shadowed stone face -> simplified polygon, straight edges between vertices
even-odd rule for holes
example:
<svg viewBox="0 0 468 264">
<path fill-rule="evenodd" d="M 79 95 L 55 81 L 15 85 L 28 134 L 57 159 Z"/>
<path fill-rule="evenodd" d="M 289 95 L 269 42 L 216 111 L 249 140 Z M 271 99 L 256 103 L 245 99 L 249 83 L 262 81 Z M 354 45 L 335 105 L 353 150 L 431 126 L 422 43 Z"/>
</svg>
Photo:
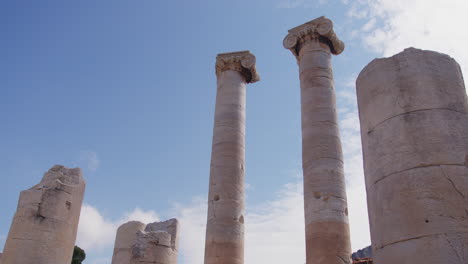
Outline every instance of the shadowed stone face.
<svg viewBox="0 0 468 264">
<path fill-rule="evenodd" d="M 157 222 L 146 225 L 140 222 L 132 221 L 122 225 L 117 231 L 112 264 L 129 264 L 146 263 L 173 264 L 177 263 L 178 250 L 179 222 L 175 219 L 171 219 L 163 222 Z"/>
<path fill-rule="evenodd" d="M 435 52 L 410 48 L 390 58 L 376 59 L 364 68 L 357 80 L 357 90 L 366 183 L 372 244 L 375 262 L 380 264 L 401 263 L 424 263 L 428 264 L 445 263 L 463 264 L 468 262 L 468 164 L 467 160 L 468 146 L 468 105 L 463 78 L 458 64 L 449 56 Z"/>
<path fill-rule="evenodd" d="M 245 152 L 245 106 L 246 84 L 258 81 L 259 77 L 255 68 L 255 57 L 249 51 L 219 54 L 216 61 L 217 91 L 210 174 L 208 205 L 208 212 L 205 247 L 205 264 L 244 264 L 244 174 Z"/>
<path fill-rule="evenodd" d="M 339 40 L 333 30 L 333 23 L 325 17 L 320 17 L 290 30 L 283 43 L 285 48 L 289 49 L 297 59 L 299 70 L 301 97 L 302 139 L 302 159 L 304 182 L 304 197 L 306 232 L 306 264 L 337 264 L 350 263 L 351 251 L 347 204 L 341 143 L 337 119 L 335 94 L 331 61 L 331 54 L 340 54 L 344 48 L 343 42 Z"/>
<path fill-rule="evenodd" d="M 13 220 L 6 242 L 1 264 L 14 264 L 35 263 L 39 264 L 64 263 L 70 263 L 72 258 L 85 186 L 80 168 L 71 169 L 57 165 L 45 173 L 40 183 L 29 189 L 21 192 L 16 213 Z"/>
</svg>

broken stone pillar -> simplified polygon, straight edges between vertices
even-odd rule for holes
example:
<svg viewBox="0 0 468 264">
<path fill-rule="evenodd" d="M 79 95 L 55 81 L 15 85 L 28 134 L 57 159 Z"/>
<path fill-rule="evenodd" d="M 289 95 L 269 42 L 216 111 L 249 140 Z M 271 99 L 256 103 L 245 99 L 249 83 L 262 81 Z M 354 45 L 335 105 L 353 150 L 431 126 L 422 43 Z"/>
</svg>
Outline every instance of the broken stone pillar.
<svg viewBox="0 0 468 264">
<path fill-rule="evenodd" d="M 255 56 L 247 51 L 219 54 L 216 60 L 217 90 L 210 173 L 208 212 L 204 264 L 244 264 L 244 174 L 245 152 L 245 122 L 246 84 L 260 80 L 255 68 Z"/>
<path fill-rule="evenodd" d="M 120 226 L 117 230 L 112 261 L 112 264 L 129 264 L 132 257 L 132 249 L 135 243 L 137 233 L 145 230 L 146 224 L 136 221 L 130 221 Z"/>
<path fill-rule="evenodd" d="M 344 49 L 344 44 L 337 37 L 333 29 L 332 21 L 324 17 L 320 17 L 290 30 L 283 43 L 285 48 L 290 50 L 296 58 L 299 68 L 301 95 L 302 132 L 302 160 L 304 187 L 304 196 L 306 239 L 306 264 L 335 264 L 351 263 L 351 252 L 347 202 L 343 164 L 343 158 L 337 116 L 334 84 L 331 61 L 331 54 L 340 54 Z"/>
<path fill-rule="evenodd" d="M 23 264 L 27 263 L 44 264 L 55 264 L 70 263 L 72 258 L 85 186 L 85 182 L 82 176 L 81 169 L 77 168 L 70 169 L 60 165 L 56 165 L 45 173 L 40 183 L 27 190 L 21 192 L 16 213 L 13 219 L 2 257 L 2 264 Z"/>
<path fill-rule="evenodd" d="M 449 56 L 431 51 L 426 51 L 410 48 L 390 58 L 376 59 L 364 68 L 357 80 L 357 91 L 362 141 L 371 237 L 375 263 L 381 264 L 400 263 L 421 263 L 430 264 L 443 263 L 464 264 L 468 263 L 468 108 L 465 86 L 459 65 Z"/>
<path fill-rule="evenodd" d="M 146 263 L 169 264 L 177 264 L 179 232 L 179 224 L 177 219 L 172 219 L 162 222 L 157 222 L 146 225 L 140 222 L 134 221 L 129 222 L 120 226 L 117 231 L 113 256 L 112 260 L 112 264 L 131 264 Z"/>
</svg>

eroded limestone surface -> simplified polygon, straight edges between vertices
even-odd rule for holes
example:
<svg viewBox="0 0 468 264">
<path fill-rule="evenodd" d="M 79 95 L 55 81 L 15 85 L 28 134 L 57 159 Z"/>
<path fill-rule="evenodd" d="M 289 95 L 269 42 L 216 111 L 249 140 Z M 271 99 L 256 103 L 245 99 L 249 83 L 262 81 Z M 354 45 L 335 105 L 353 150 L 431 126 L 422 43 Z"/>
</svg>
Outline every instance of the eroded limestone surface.
<svg viewBox="0 0 468 264">
<path fill-rule="evenodd" d="M 364 164 L 373 251 L 375 262 L 380 264 L 401 263 L 423 263 L 427 264 L 446 263 L 462 264 L 468 262 L 468 107 L 466 91 L 461 71 L 455 60 L 446 55 L 435 52 L 410 48 L 392 57 L 375 60 L 365 67 L 357 79 L 357 91 L 363 148 Z"/>
<path fill-rule="evenodd" d="M 129 222 L 119 227 L 117 231 L 112 264 L 131 264 L 144 263 L 167 264 L 176 264 L 178 253 L 179 222 L 175 219 L 171 219 L 163 222 L 157 222 L 146 225 L 140 222 L 134 221 Z"/>
<path fill-rule="evenodd" d="M 27 263 L 44 264 L 62 264 L 71 262 L 85 187 L 85 182 L 80 168 L 71 169 L 57 164 L 45 173 L 40 183 L 27 190 L 21 192 L 17 209 L 7 239 L 1 261 L 2 264 L 23 264 Z"/>
<path fill-rule="evenodd" d="M 258 81 L 259 77 L 255 68 L 255 56 L 248 51 L 218 54 L 216 62 L 217 90 L 210 173 L 207 222 L 204 264 L 244 264 L 244 213 L 245 209 L 244 180 L 245 148 L 245 110 L 246 84 Z"/>
<path fill-rule="evenodd" d="M 351 263 L 351 251 L 347 200 L 343 164 L 343 159 L 341 143 L 337 118 L 335 93 L 331 60 L 331 54 L 340 54 L 344 49 L 344 44 L 337 37 L 333 29 L 332 21 L 324 17 L 320 17 L 290 30 L 283 43 L 285 48 L 289 49 L 296 58 L 299 66 L 301 97 L 302 136 L 302 162 L 304 182 L 304 196 L 306 235 L 306 264 L 338 264 Z"/>
</svg>

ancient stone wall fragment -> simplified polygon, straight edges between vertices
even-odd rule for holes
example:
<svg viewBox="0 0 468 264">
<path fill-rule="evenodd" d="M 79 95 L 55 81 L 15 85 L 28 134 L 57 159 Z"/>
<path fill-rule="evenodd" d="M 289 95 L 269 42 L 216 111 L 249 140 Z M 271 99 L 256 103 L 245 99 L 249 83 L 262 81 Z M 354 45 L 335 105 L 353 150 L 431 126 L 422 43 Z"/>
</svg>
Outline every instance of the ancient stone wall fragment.
<svg viewBox="0 0 468 264">
<path fill-rule="evenodd" d="M 178 255 L 179 224 L 176 219 L 172 219 L 162 222 L 157 222 L 146 225 L 140 222 L 134 221 L 129 222 L 119 227 L 117 231 L 112 264 L 133 264 L 144 263 L 167 264 L 176 264 Z"/>
<path fill-rule="evenodd" d="M 364 68 L 357 80 L 357 92 L 359 109 L 368 205 L 371 231 L 372 246 L 375 263 L 383 264 L 398 263 L 423 263 L 427 264 L 446 263 L 460 264 L 468 263 L 468 108 L 465 86 L 460 68 L 455 60 L 446 55 L 435 52 L 410 48 L 390 58 L 376 59 Z"/>
<path fill-rule="evenodd" d="M 80 168 L 70 169 L 57 164 L 45 173 L 40 183 L 27 190 L 21 192 L 16 212 L 7 238 L 2 258 L 2 264 L 23 264 L 27 263 L 44 264 L 55 264 L 70 263 L 74 249 L 79 219 L 85 187 L 85 182 Z"/>
</svg>

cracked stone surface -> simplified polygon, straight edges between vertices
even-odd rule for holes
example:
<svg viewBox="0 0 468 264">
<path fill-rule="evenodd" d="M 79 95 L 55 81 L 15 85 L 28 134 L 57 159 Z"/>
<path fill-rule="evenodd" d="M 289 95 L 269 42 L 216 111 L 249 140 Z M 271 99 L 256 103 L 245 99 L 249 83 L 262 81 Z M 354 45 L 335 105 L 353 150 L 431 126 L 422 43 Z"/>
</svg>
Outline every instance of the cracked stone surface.
<svg viewBox="0 0 468 264">
<path fill-rule="evenodd" d="M 131 221 L 120 226 L 117 231 L 113 256 L 112 260 L 112 264 L 132 264 L 143 263 L 166 264 L 176 264 L 178 255 L 179 223 L 177 219 L 171 219 L 166 221 L 151 223 L 147 225 L 137 221 Z"/>
<path fill-rule="evenodd" d="M 56 165 L 45 173 L 40 183 L 27 190 L 21 192 L 17 209 L 7 239 L 1 261 L 2 264 L 22 264 L 26 263 L 45 264 L 62 264 L 71 262 L 85 188 L 85 182 L 80 168 L 67 168 L 60 165 Z"/>
<path fill-rule="evenodd" d="M 376 59 L 364 68 L 357 80 L 357 91 L 363 149 L 365 175 L 373 252 L 375 262 L 380 264 L 401 263 L 452 263 L 457 264 L 468 263 L 468 105 L 466 92 L 461 70 L 455 60 L 446 55 L 435 52 L 410 48 L 390 58 Z"/>
<path fill-rule="evenodd" d="M 283 43 L 285 48 L 289 49 L 297 59 L 299 70 L 301 97 L 302 139 L 302 162 L 304 182 L 304 196 L 306 235 L 306 264 L 346 264 L 351 263 L 351 251 L 347 200 L 344 174 L 342 149 L 337 118 L 335 93 L 331 60 L 331 54 L 338 54 L 343 51 L 344 45 L 337 37 L 333 30 L 333 22 L 325 17 L 320 17 L 290 30 Z"/>
<path fill-rule="evenodd" d="M 255 69 L 255 56 L 248 51 L 219 54 L 216 60 L 217 90 L 213 135 L 209 188 L 207 225 L 206 234 L 204 264 L 244 264 L 244 213 L 245 209 L 244 200 L 245 129 L 245 118 L 246 84 L 258 81 L 259 77 Z"/>
</svg>

